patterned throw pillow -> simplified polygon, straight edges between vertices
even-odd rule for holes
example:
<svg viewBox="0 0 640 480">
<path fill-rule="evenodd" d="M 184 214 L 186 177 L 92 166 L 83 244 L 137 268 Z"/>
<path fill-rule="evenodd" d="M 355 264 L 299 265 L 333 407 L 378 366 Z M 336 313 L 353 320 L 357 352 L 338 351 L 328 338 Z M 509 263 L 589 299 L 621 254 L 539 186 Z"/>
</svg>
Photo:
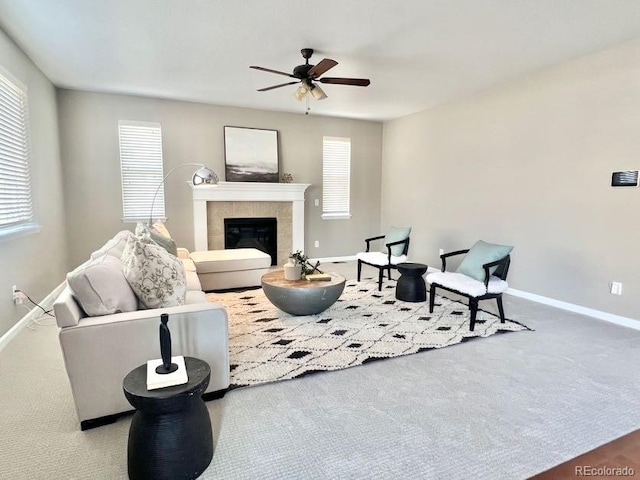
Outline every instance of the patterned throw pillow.
<svg viewBox="0 0 640 480">
<path fill-rule="evenodd" d="M 129 240 L 122 255 L 124 275 L 143 306 L 147 308 L 155 308 L 175 306 L 184 304 L 186 295 L 186 279 L 184 267 L 180 259 L 170 254 L 163 248 L 146 238 L 134 237 Z"/>
</svg>

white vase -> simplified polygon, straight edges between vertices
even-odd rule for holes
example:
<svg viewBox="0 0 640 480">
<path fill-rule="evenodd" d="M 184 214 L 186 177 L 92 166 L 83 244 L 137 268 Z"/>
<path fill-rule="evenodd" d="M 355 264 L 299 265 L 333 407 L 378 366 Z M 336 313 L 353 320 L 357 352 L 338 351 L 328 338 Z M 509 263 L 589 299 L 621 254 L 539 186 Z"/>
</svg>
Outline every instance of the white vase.
<svg viewBox="0 0 640 480">
<path fill-rule="evenodd" d="M 298 264 L 288 263 L 284 265 L 284 275 L 286 280 L 295 281 L 300 280 L 302 271 L 302 266 Z"/>
</svg>

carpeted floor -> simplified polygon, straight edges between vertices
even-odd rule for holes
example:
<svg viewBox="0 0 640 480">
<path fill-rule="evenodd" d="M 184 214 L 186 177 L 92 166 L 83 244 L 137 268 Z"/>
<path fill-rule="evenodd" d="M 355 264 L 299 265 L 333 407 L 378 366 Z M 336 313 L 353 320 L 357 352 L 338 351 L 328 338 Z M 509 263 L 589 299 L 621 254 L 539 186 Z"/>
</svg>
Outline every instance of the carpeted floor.
<svg viewBox="0 0 640 480">
<path fill-rule="evenodd" d="M 535 331 L 501 335 L 420 354 L 403 356 L 324 374 L 232 390 L 222 399 L 207 402 L 213 427 L 215 448 L 213 460 L 201 479 L 410 479 L 525 479 L 640 427 L 640 381 L 634 366 L 640 364 L 640 332 L 517 298 L 506 296 L 505 303 L 506 316 L 529 326 Z M 109 480 L 127 478 L 127 438 L 131 417 L 122 418 L 115 423 L 84 432 L 79 429 L 55 327 L 38 326 L 33 330 L 24 330 L 0 352 L 0 480 L 78 479 Z M 350 279 L 355 277 L 356 265 L 352 262 L 329 266 Z"/>
<path fill-rule="evenodd" d="M 473 339 L 488 337 L 494 334 L 526 330 L 524 326 L 512 321 L 501 323 L 495 315 L 482 311 L 478 313 L 476 327 L 472 333 L 469 328 L 468 307 L 462 303 L 438 296 L 433 313 L 429 313 L 428 302 L 413 303 L 400 301 L 395 298 L 396 281 L 387 281 L 381 292 L 373 278 L 359 282 L 349 279 L 339 300 L 328 309 L 318 315 L 294 316 L 286 313 L 273 306 L 260 289 L 239 293 L 209 294 L 208 298 L 225 306 L 229 316 L 229 339 L 232 388 L 295 378 L 312 373 L 344 369 L 373 361 L 442 348 Z"/>
</svg>

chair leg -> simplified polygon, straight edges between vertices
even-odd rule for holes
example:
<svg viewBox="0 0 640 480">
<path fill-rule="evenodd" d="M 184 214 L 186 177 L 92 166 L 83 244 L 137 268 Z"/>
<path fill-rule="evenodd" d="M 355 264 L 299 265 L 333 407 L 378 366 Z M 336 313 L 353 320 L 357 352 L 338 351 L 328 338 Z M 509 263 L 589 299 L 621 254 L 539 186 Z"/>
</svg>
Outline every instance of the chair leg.
<svg viewBox="0 0 640 480">
<path fill-rule="evenodd" d="M 496 299 L 498 307 L 501 323 L 505 323 L 505 318 L 502 300 L 501 296 L 498 296 Z"/>
<path fill-rule="evenodd" d="M 361 280 L 362 260 L 358 260 L 357 271 L 357 281 L 360 282 Z"/>
<path fill-rule="evenodd" d="M 478 307 L 478 302 L 475 298 L 470 298 L 469 302 L 470 316 L 470 331 L 474 331 Z"/>
<path fill-rule="evenodd" d="M 379 291 L 381 291 L 382 283 L 384 275 L 384 268 L 380 268 L 379 271 L 379 277 L 378 281 Z"/>
<path fill-rule="evenodd" d="M 435 300 L 435 296 L 436 284 L 432 284 L 430 285 L 429 302 L 429 313 L 433 313 L 434 306 Z"/>
<path fill-rule="evenodd" d="M 391 273 L 391 267 L 388 267 L 388 279 L 391 280 L 392 280 Z"/>
</svg>

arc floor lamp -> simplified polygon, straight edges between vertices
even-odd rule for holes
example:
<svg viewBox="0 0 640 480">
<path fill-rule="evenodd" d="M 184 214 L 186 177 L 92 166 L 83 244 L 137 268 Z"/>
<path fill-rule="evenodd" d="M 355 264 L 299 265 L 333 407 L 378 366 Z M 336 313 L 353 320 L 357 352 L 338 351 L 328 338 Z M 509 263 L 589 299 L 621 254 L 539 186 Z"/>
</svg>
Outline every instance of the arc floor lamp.
<svg viewBox="0 0 640 480">
<path fill-rule="evenodd" d="M 175 170 L 187 166 L 195 166 L 200 167 L 192 174 L 192 182 L 194 186 L 203 185 L 217 185 L 219 181 L 217 174 L 214 171 L 203 164 L 195 163 L 185 163 L 172 168 L 164 177 L 158 186 L 154 194 L 150 210 L 149 221 L 150 226 L 153 222 L 153 210 L 157 196 L 165 181 Z"/>
</svg>

